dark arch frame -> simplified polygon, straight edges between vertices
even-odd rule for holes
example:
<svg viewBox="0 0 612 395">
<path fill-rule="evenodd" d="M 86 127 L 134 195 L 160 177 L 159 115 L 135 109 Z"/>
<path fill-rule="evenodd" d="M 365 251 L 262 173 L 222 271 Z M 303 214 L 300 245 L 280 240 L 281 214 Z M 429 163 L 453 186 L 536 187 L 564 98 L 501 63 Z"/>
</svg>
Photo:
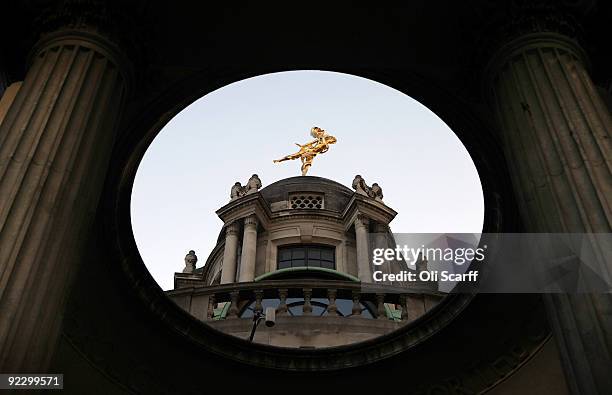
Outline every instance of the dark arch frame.
<svg viewBox="0 0 612 395">
<path fill-rule="evenodd" d="M 165 124 L 186 106 L 209 92 L 236 81 L 266 73 L 314 68 L 305 67 L 252 70 L 248 73 L 236 72 L 196 74 L 176 84 L 168 91 L 159 96 L 159 100 L 140 110 L 141 117 L 133 117 L 133 122 L 125 127 L 114 152 L 102 200 L 101 215 L 104 222 L 104 235 L 119 276 L 126 280 L 126 286 L 133 289 L 142 303 L 149 306 L 150 313 L 166 324 L 169 329 L 184 337 L 193 345 L 222 356 L 262 367 L 293 370 L 339 369 L 374 362 L 408 350 L 435 334 L 455 319 L 472 300 L 473 295 L 451 295 L 429 313 L 397 331 L 370 341 L 321 350 L 288 350 L 264 345 L 254 344 L 222 334 L 183 311 L 165 296 L 146 268 L 139 254 L 131 229 L 130 202 L 133 181 L 140 161 L 150 143 Z M 518 229 L 516 209 L 506 169 L 499 159 L 502 155 L 499 144 L 489 129 L 469 107 L 442 88 L 404 70 L 383 72 L 364 69 L 339 69 L 320 64 L 316 69 L 348 73 L 382 83 L 409 95 L 429 108 L 454 130 L 471 155 L 479 174 L 483 188 L 485 207 L 484 232 L 514 231 Z"/>
</svg>

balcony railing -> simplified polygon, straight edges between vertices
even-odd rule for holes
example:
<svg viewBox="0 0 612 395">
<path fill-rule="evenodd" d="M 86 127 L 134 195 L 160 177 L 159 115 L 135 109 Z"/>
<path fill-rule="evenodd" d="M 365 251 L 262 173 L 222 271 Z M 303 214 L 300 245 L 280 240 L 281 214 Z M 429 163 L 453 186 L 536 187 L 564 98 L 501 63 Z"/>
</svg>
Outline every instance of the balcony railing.
<svg viewBox="0 0 612 395">
<path fill-rule="evenodd" d="M 307 279 L 270 280 L 244 283 L 237 283 L 209 286 L 201 286 L 198 280 L 191 284 L 185 278 L 182 282 L 183 287 L 167 292 L 167 295 L 184 309 L 203 321 L 210 321 L 218 319 L 237 319 L 245 307 L 251 305 L 254 311 L 263 311 L 263 301 L 269 299 L 278 299 L 277 315 L 282 316 L 288 314 L 287 300 L 298 298 L 302 301 L 300 315 L 313 315 L 313 300 L 326 299 L 326 314 L 337 316 L 336 300 L 352 300 L 351 317 L 360 317 L 363 312 L 363 306 L 367 304 L 372 317 L 376 319 L 393 319 L 397 321 L 412 321 L 437 304 L 445 294 L 439 292 L 423 289 L 411 289 L 386 285 L 335 280 Z M 222 303 L 226 306 L 224 316 L 215 315 L 215 307 Z M 390 305 L 399 307 L 391 318 L 389 312 Z"/>
</svg>

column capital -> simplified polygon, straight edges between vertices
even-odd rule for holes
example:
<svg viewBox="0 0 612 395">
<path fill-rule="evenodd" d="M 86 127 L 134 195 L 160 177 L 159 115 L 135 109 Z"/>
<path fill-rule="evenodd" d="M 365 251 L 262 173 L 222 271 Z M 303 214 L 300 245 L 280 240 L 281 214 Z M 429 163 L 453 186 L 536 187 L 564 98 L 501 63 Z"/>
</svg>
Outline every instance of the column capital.
<svg viewBox="0 0 612 395">
<path fill-rule="evenodd" d="M 53 32 L 47 33 L 41 36 L 40 40 L 34 45 L 28 56 L 28 64 L 31 65 L 36 57 L 43 56 L 46 52 L 60 47 L 71 46 L 81 47 L 93 50 L 97 53 L 101 54 L 117 67 L 129 88 L 133 83 L 133 65 L 121 47 L 103 35 L 98 34 L 94 31 L 71 29 L 72 30 L 64 29 Z"/>
<path fill-rule="evenodd" d="M 374 224 L 374 233 L 385 233 L 389 232 L 390 229 L 388 225 L 384 223 L 376 221 Z"/>
<path fill-rule="evenodd" d="M 226 226 L 225 229 L 226 237 L 232 235 L 238 235 L 240 230 L 239 222 L 235 221 Z"/>
<path fill-rule="evenodd" d="M 529 40 L 531 45 L 549 45 L 554 41 L 560 41 L 564 47 L 569 43 L 581 57 L 586 60 L 579 43 L 584 35 L 581 21 L 593 10 L 596 0 L 587 0 L 576 2 L 565 0 L 531 0 L 527 1 L 513 1 L 503 5 L 493 4 L 480 4 L 477 8 L 481 19 L 488 22 L 477 29 L 470 28 L 470 33 L 475 44 L 470 67 L 484 71 L 487 77 L 491 70 L 496 70 L 495 65 L 499 65 L 499 60 L 504 58 L 504 54 L 512 53 L 511 48 L 517 49 L 516 43 L 521 47 Z"/>
<path fill-rule="evenodd" d="M 257 215 L 252 214 L 244 218 L 244 223 L 245 227 L 248 226 L 257 226 L 258 224 L 258 220 L 256 216 Z"/>
<path fill-rule="evenodd" d="M 501 38 L 511 39 L 527 34 L 542 32 L 553 32 L 578 39 L 582 34 L 582 27 L 579 19 L 594 5 L 594 1 L 583 1 L 582 4 L 570 4 L 573 2 L 561 0 L 530 0 L 528 1 L 516 1 L 511 3 L 507 12 L 508 16 L 504 22 L 496 26 Z M 589 5 L 586 3 L 593 3 Z"/>
<path fill-rule="evenodd" d="M 142 54 L 136 41 L 144 35 L 136 32 L 137 24 L 133 23 L 132 16 L 138 11 L 126 4 L 116 5 L 110 2 L 99 0 L 67 0 L 59 2 L 55 2 L 43 10 L 38 18 L 37 29 L 39 39 L 30 52 L 29 57 L 29 65 L 38 56 L 50 49 L 67 45 L 75 45 L 90 48 L 103 55 L 114 63 L 119 69 L 129 88 L 133 82 L 133 68 L 132 63 L 138 61 Z"/>
<path fill-rule="evenodd" d="M 42 36 L 59 31 L 87 31 L 93 34 L 101 35 L 118 44 L 126 45 L 129 40 L 130 44 L 134 39 L 134 35 L 136 26 L 133 21 L 138 12 L 137 7 L 122 2 L 116 3 L 103 0 L 65 0 L 54 2 L 42 10 L 37 22 L 37 33 Z"/>
<path fill-rule="evenodd" d="M 366 227 L 369 225 L 370 221 L 369 217 L 363 214 L 358 214 L 355 220 L 355 226 L 358 227 Z"/>
<path fill-rule="evenodd" d="M 495 74 L 510 60 L 518 56 L 522 56 L 525 52 L 533 50 L 535 51 L 543 49 L 554 49 L 562 52 L 571 54 L 580 61 L 588 68 L 589 64 L 588 58 L 586 53 L 576 40 L 555 32 L 534 32 L 517 37 L 501 46 L 492 56 L 486 67 L 485 75 L 489 78 Z"/>
</svg>

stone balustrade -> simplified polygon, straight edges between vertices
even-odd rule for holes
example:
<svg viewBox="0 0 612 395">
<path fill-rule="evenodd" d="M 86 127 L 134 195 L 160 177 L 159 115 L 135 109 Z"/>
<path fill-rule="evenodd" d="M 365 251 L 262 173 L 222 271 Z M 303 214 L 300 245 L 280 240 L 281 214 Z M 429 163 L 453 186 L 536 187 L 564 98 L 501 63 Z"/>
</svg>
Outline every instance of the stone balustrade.
<svg viewBox="0 0 612 395">
<path fill-rule="evenodd" d="M 287 300 L 300 300 L 301 310 L 298 314 L 306 316 L 313 314 L 313 300 L 325 300 L 326 315 L 339 316 L 336 300 L 352 301 L 352 308 L 349 314 L 342 314 L 351 318 L 362 316 L 366 305 L 369 315 L 363 318 L 392 319 L 399 321 L 411 321 L 419 317 L 438 303 L 445 294 L 423 289 L 410 289 L 379 284 L 313 279 L 288 279 L 204 286 L 198 281 L 190 281 L 187 276 L 179 281 L 180 288 L 167 292 L 168 296 L 184 309 L 203 321 L 238 318 L 243 310 L 250 305 L 253 311 L 263 311 L 262 300 L 277 300 L 276 311 L 278 316 L 288 315 Z M 395 317 L 388 317 L 389 306 L 397 307 Z M 222 316 L 215 313 L 215 309 L 219 310 L 219 306 L 223 306 L 225 312 Z"/>
</svg>

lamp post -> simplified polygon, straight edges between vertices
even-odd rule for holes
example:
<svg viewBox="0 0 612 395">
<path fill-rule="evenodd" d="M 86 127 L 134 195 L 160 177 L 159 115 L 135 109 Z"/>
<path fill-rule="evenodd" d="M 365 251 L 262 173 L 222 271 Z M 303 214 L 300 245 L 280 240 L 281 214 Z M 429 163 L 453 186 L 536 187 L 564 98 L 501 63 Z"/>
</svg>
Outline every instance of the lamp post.
<svg viewBox="0 0 612 395">
<path fill-rule="evenodd" d="M 253 323 L 251 332 L 249 338 L 249 342 L 252 342 L 257 328 L 260 322 L 265 319 L 265 323 L 267 327 L 273 327 L 275 324 L 275 314 L 276 310 L 272 307 L 267 307 L 264 313 L 260 311 L 256 311 L 253 317 Z"/>
</svg>

